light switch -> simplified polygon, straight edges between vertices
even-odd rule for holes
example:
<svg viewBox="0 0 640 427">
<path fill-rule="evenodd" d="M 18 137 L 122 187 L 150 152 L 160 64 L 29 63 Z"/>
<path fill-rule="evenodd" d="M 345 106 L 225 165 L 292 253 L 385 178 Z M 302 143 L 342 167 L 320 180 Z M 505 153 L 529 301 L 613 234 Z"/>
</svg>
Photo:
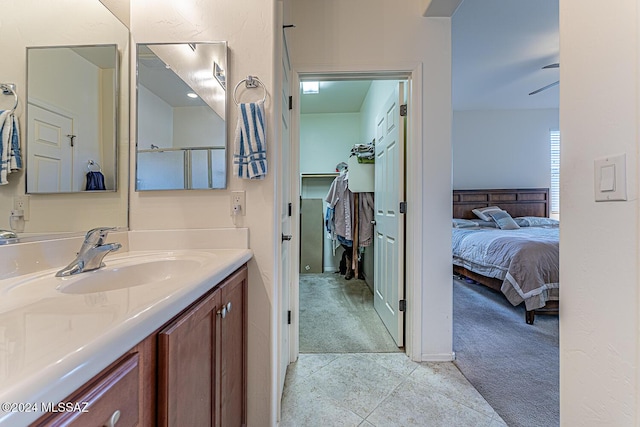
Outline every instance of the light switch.
<svg viewBox="0 0 640 427">
<path fill-rule="evenodd" d="M 622 201 L 627 200 L 626 187 L 626 154 L 620 154 L 595 160 L 594 165 L 594 179 L 595 201 Z"/>
<path fill-rule="evenodd" d="M 601 167 L 600 186 L 600 192 L 609 192 L 615 190 L 615 164 L 606 165 Z"/>
</svg>

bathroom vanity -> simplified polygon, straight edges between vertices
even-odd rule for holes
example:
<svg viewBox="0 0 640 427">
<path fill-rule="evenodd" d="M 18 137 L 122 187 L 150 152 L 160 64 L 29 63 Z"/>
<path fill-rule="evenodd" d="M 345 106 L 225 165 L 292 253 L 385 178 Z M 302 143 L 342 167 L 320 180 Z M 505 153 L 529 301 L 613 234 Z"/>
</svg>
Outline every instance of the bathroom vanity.
<svg viewBox="0 0 640 427">
<path fill-rule="evenodd" d="M 212 241 L 229 243 L 230 239 L 198 230 L 189 230 L 171 234 L 168 240 L 166 232 L 151 232 L 144 238 L 154 250 L 139 250 L 142 232 L 121 233 L 123 252 L 109 255 L 104 268 L 64 278 L 55 277 L 56 268 L 0 279 L 0 402 L 12 403 L 13 407 L 3 406 L 0 412 L 0 426 L 27 425 L 41 426 L 64 425 L 76 426 L 95 425 L 117 426 L 140 425 L 160 425 L 237 426 L 246 425 L 247 355 L 247 263 L 253 255 L 249 249 L 201 249 Z M 162 243 L 179 246 L 180 237 L 197 249 L 166 249 Z M 248 240 L 245 229 L 240 240 Z"/>
<path fill-rule="evenodd" d="M 222 426 L 246 426 L 246 308 L 247 267 L 243 266 L 182 312 L 124 354 L 115 362 L 62 401 L 68 406 L 80 405 L 68 411 L 63 407 L 60 412 L 48 413 L 35 422 L 32 426 L 76 425 L 81 426 L 95 425 Z"/>
</svg>

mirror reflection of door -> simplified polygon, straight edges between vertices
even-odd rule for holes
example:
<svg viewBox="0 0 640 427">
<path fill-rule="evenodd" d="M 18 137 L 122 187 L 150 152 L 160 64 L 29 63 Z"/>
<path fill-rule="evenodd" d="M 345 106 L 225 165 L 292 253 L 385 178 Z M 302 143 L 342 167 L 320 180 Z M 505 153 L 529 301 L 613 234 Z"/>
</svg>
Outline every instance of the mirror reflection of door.
<svg viewBox="0 0 640 427">
<path fill-rule="evenodd" d="M 30 172 L 27 176 L 27 184 L 30 191 L 38 193 L 72 192 L 72 148 L 70 135 L 73 135 L 73 124 L 72 119 L 61 114 L 44 109 L 29 103 L 28 108 L 28 161 Z"/>
<path fill-rule="evenodd" d="M 27 47 L 27 168 L 27 193 L 77 192 L 86 191 L 88 165 L 100 165 L 99 173 L 104 175 L 105 190 L 116 191 L 116 164 L 118 53 L 116 44 L 103 45 L 38 47 Z M 71 129 L 61 123 L 62 117 L 72 120 Z"/>
</svg>

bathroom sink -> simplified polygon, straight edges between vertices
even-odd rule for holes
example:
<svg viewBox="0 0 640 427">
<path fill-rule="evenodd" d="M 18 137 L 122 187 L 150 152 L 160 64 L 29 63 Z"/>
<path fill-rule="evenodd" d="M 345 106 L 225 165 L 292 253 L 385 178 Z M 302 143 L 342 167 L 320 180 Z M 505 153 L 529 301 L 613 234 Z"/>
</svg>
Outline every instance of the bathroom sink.
<svg viewBox="0 0 640 427">
<path fill-rule="evenodd" d="M 107 266 L 100 269 L 74 276 L 69 279 L 63 278 L 61 283 L 55 288 L 60 292 L 68 294 L 83 294 L 128 288 L 179 278 L 200 267 L 201 262 L 191 259 L 169 258 L 170 259 L 152 260 L 139 263 L 119 265 L 111 267 Z"/>
<path fill-rule="evenodd" d="M 190 278 L 201 274 L 210 266 L 215 266 L 218 255 L 210 252 L 202 251 L 183 250 L 185 251 L 150 251 L 119 254 L 110 258 L 105 259 L 105 266 L 100 269 L 63 277 L 54 277 L 57 269 L 24 276 L 10 281 L 8 285 L 0 289 L 0 309 L 46 298 L 54 298 L 66 294 L 86 294 L 130 288 L 145 285 L 173 282 L 180 285 Z"/>
</svg>

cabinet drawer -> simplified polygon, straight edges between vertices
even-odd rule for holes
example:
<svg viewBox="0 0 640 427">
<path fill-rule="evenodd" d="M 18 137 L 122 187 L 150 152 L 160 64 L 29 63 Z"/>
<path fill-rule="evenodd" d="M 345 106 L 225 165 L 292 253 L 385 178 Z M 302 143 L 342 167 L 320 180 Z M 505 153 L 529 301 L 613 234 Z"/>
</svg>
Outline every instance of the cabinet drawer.
<svg viewBox="0 0 640 427">
<path fill-rule="evenodd" d="M 139 381 L 140 369 L 138 352 L 129 355 L 103 375 L 99 377 L 88 386 L 64 401 L 75 405 L 74 410 L 66 412 L 64 408 L 53 407 L 59 411 L 45 415 L 32 426 L 71 426 L 75 427 L 98 426 L 107 426 L 128 427 L 140 425 L 139 400 Z M 112 425 L 108 423 L 113 419 L 118 421 Z"/>
</svg>

